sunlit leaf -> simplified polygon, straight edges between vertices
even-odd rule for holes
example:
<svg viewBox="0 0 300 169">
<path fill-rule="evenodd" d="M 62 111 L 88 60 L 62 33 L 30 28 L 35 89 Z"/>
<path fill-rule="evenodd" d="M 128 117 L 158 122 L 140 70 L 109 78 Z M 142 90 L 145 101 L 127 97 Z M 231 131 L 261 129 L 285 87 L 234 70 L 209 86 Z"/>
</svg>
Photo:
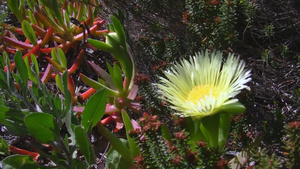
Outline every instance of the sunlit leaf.
<svg viewBox="0 0 300 169">
<path fill-rule="evenodd" d="M 97 91 L 88 101 L 86 105 L 82 114 L 82 125 L 85 129 L 87 133 L 90 133 L 93 127 L 100 121 L 103 116 L 105 112 L 106 104 L 106 94 L 104 89 L 100 89 L 102 90 Z"/>
<path fill-rule="evenodd" d="M 115 63 L 114 64 L 114 79 L 116 84 L 115 85 L 117 88 L 119 92 L 123 92 L 123 79 L 121 70 L 119 66 Z"/>
<path fill-rule="evenodd" d="M 129 132 L 134 129 L 132 124 L 130 118 L 125 110 L 122 110 L 121 115 L 122 113 L 122 117 L 125 127 L 126 134 L 129 146 L 131 150 L 132 154 L 133 157 L 137 157 L 139 154 L 139 150 L 138 146 L 134 140 L 134 139 L 129 136 Z"/>
<path fill-rule="evenodd" d="M 22 22 L 22 29 L 25 36 L 35 47 L 37 44 L 37 40 L 36 35 L 32 27 L 28 21 L 24 20 Z"/>
</svg>

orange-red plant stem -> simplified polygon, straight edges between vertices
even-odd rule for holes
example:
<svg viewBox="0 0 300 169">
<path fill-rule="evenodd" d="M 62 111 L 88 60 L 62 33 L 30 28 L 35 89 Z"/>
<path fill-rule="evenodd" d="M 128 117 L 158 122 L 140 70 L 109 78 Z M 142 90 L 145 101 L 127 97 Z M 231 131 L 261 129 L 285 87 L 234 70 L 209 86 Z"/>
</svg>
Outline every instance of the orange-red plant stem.
<svg viewBox="0 0 300 169">
<path fill-rule="evenodd" d="M 41 45 L 42 47 L 46 45 L 49 41 L 53 35 L 54 30 L 52 26 L 50 26 L 48 30 L 41 43 Z"/>
<path fill-rule="evenodd" d="M 86 100 L 87 99 L 93 94 L 96 92 L 97 92 L 97 90 L 93 88 L 91 88 L 89 89 L 83 93 L 81 95 L 82 100 Z"/>
<path fill-rule="evenodd" d="M 31 152 L 23 149 L 18 148 L 14 146 L 10 145 L 9 148 L 12 153 L 23 155 L 28 155 L 32 157 L 34 161 L 37 161 L 38 157 L 39 159 L 40 154 L 35 152 Z"/>
<path fill-rule="evenodd" d="M 32 49 L 34 46 L 31 44 L 30 44 L 23 42 L 17 40 L 6 36 L 2 36 L 2 41 L 14 47 L 26 49 Z"/>
<path fill-rule="evenodd" d="M 85 55 L 85 50 L 83 49 L 82 48 L 76 59 L 74 63 L 68 71 L 68 73 L 72 74 L 75 73 L 76 69 L 77 71 L 82 62 Z"/>
</svg>

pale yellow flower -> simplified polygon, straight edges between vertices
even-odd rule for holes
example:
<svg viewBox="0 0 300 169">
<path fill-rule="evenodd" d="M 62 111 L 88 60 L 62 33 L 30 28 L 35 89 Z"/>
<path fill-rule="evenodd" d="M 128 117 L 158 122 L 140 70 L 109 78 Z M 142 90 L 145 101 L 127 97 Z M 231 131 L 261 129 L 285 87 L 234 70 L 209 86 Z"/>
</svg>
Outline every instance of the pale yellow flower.
<svg viewBox="0 0 300 169">
<path fill-rule="evenodd" d="M 241 92 L 242 89 L 251 89 L 245 84 L 251 80 L 250 76 L 251 74 L 249 70 L 245 70 L 245 63 L 239 60 L 239 57 L 235 57 L 233 54 L 229 54 L 225 62 L 222 61 L 222 52 L 211 52 L 206 51 L 203 53 L 199 53 L 187 60 L 183 60 L 179 63 L 176 64 L 168 70 L 164 72 L 165 77 L 159 77 L 160 81 L 157 85 L 160 89 L 163 99 L 167 101 L 174 110 L 178 110 L 174 113 L 182 117 L 195 116 L 200 118 L 217 113 L 220 107 L 239 102 L 234 97 Z"/>
</svg>

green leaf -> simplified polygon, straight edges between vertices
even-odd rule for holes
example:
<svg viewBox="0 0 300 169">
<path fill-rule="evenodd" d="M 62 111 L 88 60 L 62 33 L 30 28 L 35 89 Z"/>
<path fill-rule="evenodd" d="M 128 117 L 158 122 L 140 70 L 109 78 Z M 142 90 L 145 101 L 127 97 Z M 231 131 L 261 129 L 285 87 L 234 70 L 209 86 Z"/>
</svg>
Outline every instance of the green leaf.
<svg viewBox="0 0 300 169">
<path fill-rule="evenodd" d="M 220 148 L 218 147 L 218 143 L 219 137 L 218 139 L 219 133 L 220 116 L 219 114 L 215 114 L 215 115 L 205 117 L 201 119 L 200 129 L 204 136 L 205 140 L 209 146 L 215 148 Z"/>
<path fill-rule="evenodd" d="M 122 110 L 121 115 L 122 113 L 122 118 L 125 126 L 126 136 L 126 137 L 128 141 L 130 150 L 131 150 L 132 154 L 133 157 L 137 157 L 138 156 L 140 152 L 138 146 L 135 141 L 136 140 L 132 139 L 129 135 L 129 132 L 134 129 L 132 124 L 130 118 L 125 110 Z"/>
<path fill-rule="evenodd" d="M 91 144 L 90 140 L 89 140 L 86 132 L 82 126 L 76 126 L 74 130 L 75 130 L 75 137 L 77 144 L 78 145 L 81 152 L 84 156 L 86 160 L 86 162 L 90 165 L 96 164 L 95 163 L 95 154 Z"/>
<path fill-rule="evenodd" d="M 0 106 L 0 123 L 4 125 L 12 134 L 17 135 L 26 135 L 28 132 L 24 122 L 23 119 L 25 116 L 23 112 L 18 110 L 2 106 Z"/>
<path fill-rule="evenodd" d="M 109 131 L 101 124 L 99 124 L 98 127 L 98 129 L 105 138 L 106 136 L 106 140 L 107 138 L 111 144 L 112 147 L 114 147 L 114 149 L 120 153 L 120 155 L 124 157 L 130 165 L 133 165 L 133 159 L 131 155 L 132 153 L 121 141 L 121 140 Z"/>
<path fill-rule="evenodd" d="M 15 55 L 14 59 L 16 66 L 18 70 L 18 72 L 21 78 L 22 83 L 25 89 L 26 88 L 27 88 L 28 75 L 27 72 L 26 65 L 22 57 L 22 54 L 19 50 Z"/>
<path fill-rule="evenodd" d="M 39 66 L 35 55 L 33 54 L 29 55 L 31 56 L 32 65 L 34 65 L 34 70 L 36 74 L 36 76 L 37 74 L 39 78 Z"/>
<path fill-rule="evenodd" d="M 105 90 L 102 89 L 98 91 L 93 95 L 91 97 L 88 101 L 83 111 L 82 116 L 82 125 L 88 134 L 89 133 L 90 133 L 93 127 L 100 121 L 103 116 L 105 112 L 106 104 L 106 95 Z"/>
<path fill-rule="evenodd" d="M 98 49 L 100 49 L 108 52 L 112 52 L 113 48 L 111 45 L 105 43 L 105 42 L 93 39 L 89 39 L 87 40 L 89 44 L 90 42 L 90 44 Z"/>
<path fill-rule="evenodd" d="M 230 130 L 231 120 L 232 114 L 228 113 L 221 113 L 220 116 L 219 132 L 218 137 L 219 137 L 218 140 L 218 144 L 220 148 L 223 147 L 223 146 L 227 140 L 227 138 L 229 134 Z"/>
<path fill-rule="evenodd" d="M 68 79 L 67 81 L 68 76 L 68 72 L 66 71 L 65 71 L 62 76 L 62 80 L 58 77 L 59 80 L 56 82 L 60 81 L 61 85 L 61 89 L 64 94 L 65 102 L 65 121 L 66 127 L 70 135 L 71 142 L 68 144 L 72 145 L 75 145 L 75 134 L 73 128 L 74 124 L 72 122 L 73 112 L 71 106 L 71 97 L 70 93 L 68 89 Z"/>
<path fill-rule="evenodd" d="M 114 27 L 115 30 L 118 36 L 123 47 L 126 47 L 126 41 L 125 34 L 122 24 L 121 26 L 121 22 L 117 19 L 117 17 L 113 15 L 110 15 L 110 18 L 113 23 Z"/>
<path fill-rule="evenodd" d="M 62 80 L 63 90 L 65 101 L 65 106 L 67 112 L 70 108 L 71 110 L 71 95 L 68 88 L 68 73 L 69 72 L 65 71 L 62 76 Z"/>
<path fill-rule="evenodd" d="M 246 109 L 245 108 L 241 103 L 237 102 L 236 103 L 232 103 L 230 104 L 224 105 L 214 110 L 214 112 L 219 113 L 228 112 L 226 113 L 235 114 L 239 114 L 245 112 Z"/>
<path fill-rule="evenodd" d="M 31 65 L 30 67 L 28 56 L 24 58 L 24 61 L 26 65 L 29 79 L 33 82 L 37 84 L 38 84 L 38 82 L 37 78 L 35 74 L 31 69 Z"/>
<path fill-rule="evenodd" d="M 116 84 L 115 85 L 117 88 L 119 92 L 123 92 L 123 82 L 122 73 L 120 67 L 116 64 L 118 63 L 114 63 L 114 80 Z"/>
<path fill-rule="evenodd" d="M 53 48 L 51 51 L 51 55 L 53 60 L 57 63 L 60 63 L 58 59 L 56 50 Z"/>
<path fill-rule="evenodd" d="M 20 22 L 22 18 L 22 13 L 19 7 L 19 3 L 17 2 L 15 1 L 17 0 L 7 0 L 7 4 L 10 9 L 17 17 Z"/>
<path fill-rule="evenodd" d="M 35 46 L 37 45 L 37 40 L 36 35 L 32 27 L 28 21 L 24 20 L 22 22 L 22 29 L 26 38 Z"/>
<path fill-rule="evenodd" d="M 31 168 L 38 169 L 44 168 L 45 167 L 38 166 L 33 160 L 31 156 L 25 155 L 19 155 L 15 154 L 17 155 L 12 155 L 5 158 L 2 162 L 2 168 L 5 169 L 27 169 Z"/>
<path fill-rule="evenodd" d="M 106 164 L 106 168 L 113 169 L 118 169 L 120 168 L 125 169 L 129 169 L 132 165 L 132 163 L 128 163 L 128 162 L 114 147 L 110 147 L 110 148 L 106 155 L 106 161 L 105 166 Z M 128 147 L 127 142 L 125 139 L 120 139 L 123 145 Z"/>
<path fill-rule="evenodd" d="M 65 69 L 67 68 L 67 62 L 66 57 L 62 49 L 61 48 L 57 48 L 58 58 L 60 62 L 62 67 Z"/>
<path fill-rule="evenodd" d="M 185 126 L 189 133 L 192 141 L 196 143 L 196 142 L 204 139 L 199 128 L 200 126 L 200 119 L 196 118 L 188 117 L 186 117 L 184 118 L 185 122 Z"/>
<path fill-rule="evenodd" d="M 5 66 L 5 63 L 3 55 L 2 57 L 0 57 L 0 66 L 1 70 L 4 70 Z M 6 53 L 6 55 L 8 54 L 4 51 L 3 54 L 4 56 Z"/>
<path fill-rule="evenodd" d="M 88 62 L 94 71 L 108 84 L 108 86 L 114 90 L 116 89 L 113 83 L 111 76 L 103 69 L 96 64 L 92 62 Z"/>
<path fill-rule="evenodd" d="M 0 137 L 0 155 L 6 156 L 9 155 L 10 151 L 9 148 L 9 146 L 5 140 L 6 139 L 4 139 Z"/>
<path fill-rule="evenodd" d="M 63 86 L 62 81 L 59 74 L 56 74 L 55 79 L 57 87 L 59 88 L 62 93 L 63 91 Z"/>
<path fill-rule="evenodd" d="M 98 81 L 95 81 L 82 74 L 80 74 L 80 77 L 83 82 L 93 88 L 98 90 L 103 88 L 106 89 L 108 97 L 109 96 L 116 97 L 118 96 L 118 92 L 113 90 L 102 84 L 97 82 Z"/>
<path fill-rule="evenodd" d="M 50 114 L 42 113 L 34 113 L 27 115 L 24 120 L 30 134 L 39 141 L 46 144 L 49 143 L 54 142 L 56 137 L 58 134 L 58 130 L 55 123 L 54 122 L 54 116 Z"/>
</svg>

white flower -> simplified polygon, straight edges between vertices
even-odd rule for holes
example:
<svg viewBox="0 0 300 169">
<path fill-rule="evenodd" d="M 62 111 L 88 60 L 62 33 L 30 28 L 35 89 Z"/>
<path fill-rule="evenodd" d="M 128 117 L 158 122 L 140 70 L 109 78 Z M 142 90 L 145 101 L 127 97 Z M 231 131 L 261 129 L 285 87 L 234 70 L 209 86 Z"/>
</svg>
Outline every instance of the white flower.
<svg viewBox="0 0 300 169">
<path fill-rule="evenodd" d="M 243 88 L 250 90 L 250 88 L 245 84 L 251 80 L 250 75 L 251 75 L 250 70 L 245 70 L 245 63 L 239 60 L 239 56 L 235 58 L 233 54 L 229 54 L 225 63 L 222 60 L 222 52 L 211 52 L 205 51 L 205 53 L 199 53 L 195 56 L 190 58 L 190 60 L 183 60 L 179 63 L 175 64 L 172 68 L 164 72 L 165 77 L 159 77 L 160 81 L 157 85 L 160 89 L 160 93 L 164 96 L 163 99 L 170 103 L 172 108 L 178 111 L 174 113 L 182 117 L 195 116 L 200 118 L 217 113 L 220 107 L 239 102 L 234 97 L 241 92 Z"/>
</svg>

